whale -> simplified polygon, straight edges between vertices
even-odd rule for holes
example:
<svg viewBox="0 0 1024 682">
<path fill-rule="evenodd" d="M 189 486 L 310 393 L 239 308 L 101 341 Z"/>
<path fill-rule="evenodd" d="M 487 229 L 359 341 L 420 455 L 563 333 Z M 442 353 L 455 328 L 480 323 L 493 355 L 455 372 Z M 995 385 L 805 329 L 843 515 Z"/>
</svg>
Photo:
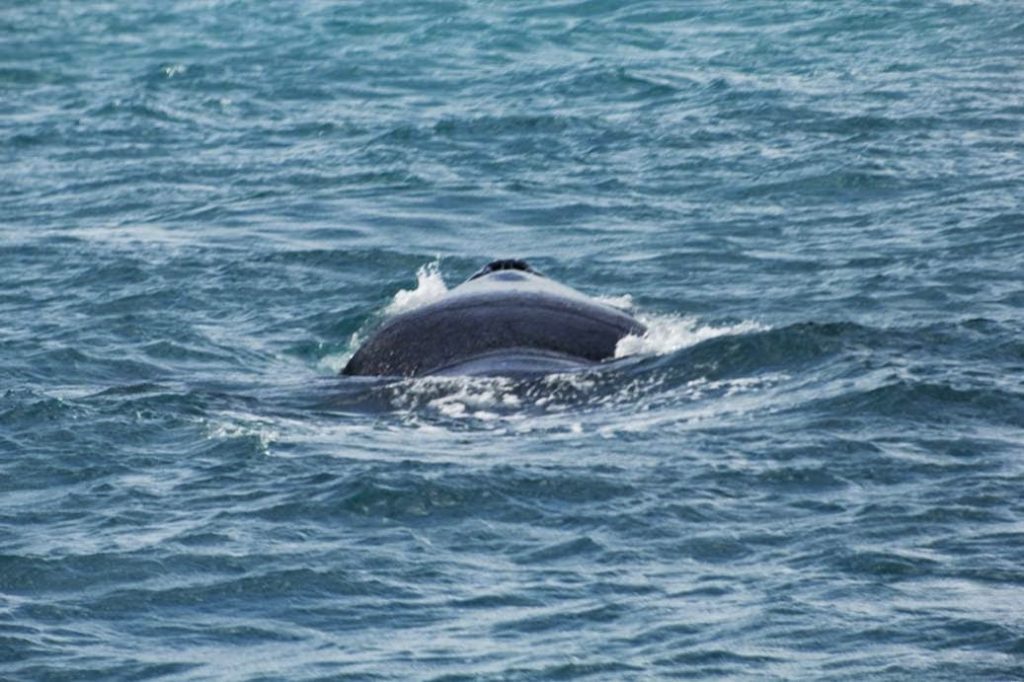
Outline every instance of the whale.
<svg viewBox="0 0 1024 682">
<path fill-rule="evenodd" d="M 581 371 L 606 365 L 614 360 L 617 342 L 628 335 L 644 335 L 647 327 L 626 312 L 596 300 L 568 286 L 548 278 L 520 259 L 503 259 L 490 262 L 465 281 L 435 301 L 388 318 L 356 351 L 340 374 L 351 376 L 406 377 L 445 376 L 528 376 Z"/>
</svg>

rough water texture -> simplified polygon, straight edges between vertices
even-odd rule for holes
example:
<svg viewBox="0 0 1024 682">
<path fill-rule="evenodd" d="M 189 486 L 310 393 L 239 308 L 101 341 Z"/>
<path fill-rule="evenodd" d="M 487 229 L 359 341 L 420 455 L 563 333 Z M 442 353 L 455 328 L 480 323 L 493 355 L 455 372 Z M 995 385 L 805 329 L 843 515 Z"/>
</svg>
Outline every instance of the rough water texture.
<svg viewBox="0 0 1024 682">
<path fill-rule="evenodd" d="M 1017 0 L 770 2 L 568 1 L 552 2 L 44 2 L 7 0 L 0 7 L 0 672 L 2 680 L 452 680 L 645 679 L 1024 680 L 1024 15 Z M 523 382 L 454 379 L 386 383 L 335 377 L 357 342 L 389 313 L 454 285 L 492 257 L 523 257 L 556 280 L 627 306 L 653 328 L 622 351 L 642 353 L 610 372 Z"/>
</svg>

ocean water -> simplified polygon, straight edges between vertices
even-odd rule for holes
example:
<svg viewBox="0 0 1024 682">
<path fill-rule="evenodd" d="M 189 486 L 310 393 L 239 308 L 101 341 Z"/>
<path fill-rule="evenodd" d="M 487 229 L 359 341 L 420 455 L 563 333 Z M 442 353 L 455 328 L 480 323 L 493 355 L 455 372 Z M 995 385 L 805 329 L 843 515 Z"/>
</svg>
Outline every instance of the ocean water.
<svg viewBox="0 0 1024 682">
<path fill-rule="evenodd" d="M 1021 680 L 1024 669 L 1024 10 L 1017 0 L 668 1 L 664 0 L 253 2 L 218 0 L 135 2 L 5 0 L 0 6 L 0 680 L 793 680 Z M 652 329 L 619 349 L 631 358 L 610 371 L 540 379 L 348 380 L 335 376 L 360 340 L 392 312 L 432 299 L 494 257 L 523 257 L 551 277 L 630 310 Z"/>
</svg>

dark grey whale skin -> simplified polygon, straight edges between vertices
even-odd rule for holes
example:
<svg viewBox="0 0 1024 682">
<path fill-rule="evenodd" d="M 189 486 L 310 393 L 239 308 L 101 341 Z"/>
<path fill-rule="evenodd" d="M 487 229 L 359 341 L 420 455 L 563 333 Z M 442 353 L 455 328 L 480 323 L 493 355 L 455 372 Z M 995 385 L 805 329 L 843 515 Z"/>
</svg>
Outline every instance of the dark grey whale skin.
<svg viewBox="0 0 1024 682">
<path fill-rule="evenodd" d="M 538 274 L 522 261 L 495 261 L 438 301 L 390 318 L 362 345 L 342 371 L 343 375 L 416 377 L 434 375 L 512 376 L 545 374 L 581 370 L 614 357 L 617 341 L 629 334 L 642 335 L 647 328 L 627 314 Z"/>
</svg>

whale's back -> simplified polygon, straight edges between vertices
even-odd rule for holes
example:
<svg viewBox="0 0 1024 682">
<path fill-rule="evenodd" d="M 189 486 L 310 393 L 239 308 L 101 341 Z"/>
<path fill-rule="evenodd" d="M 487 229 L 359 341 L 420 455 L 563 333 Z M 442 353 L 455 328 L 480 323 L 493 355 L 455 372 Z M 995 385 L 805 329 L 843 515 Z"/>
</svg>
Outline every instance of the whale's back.
<svg viewBox="0 0 1024 682">
<path fill-rule="evenodd" d="M 498 272 L 483 279 L 492 281 L 470 280 L 439 301 L 396 316 L 388 321 L 357 351 L 342 372 L 348 375 L 418 376 L 432 374 L 490 374 L 545 373 L 583 366 L 612 358 L 618 341 L 625 335 L 643 333 L 645 327 L 626 313 L 588 298 L 578 292 L 535 275 L 522 273 Z"/>
</svg>

